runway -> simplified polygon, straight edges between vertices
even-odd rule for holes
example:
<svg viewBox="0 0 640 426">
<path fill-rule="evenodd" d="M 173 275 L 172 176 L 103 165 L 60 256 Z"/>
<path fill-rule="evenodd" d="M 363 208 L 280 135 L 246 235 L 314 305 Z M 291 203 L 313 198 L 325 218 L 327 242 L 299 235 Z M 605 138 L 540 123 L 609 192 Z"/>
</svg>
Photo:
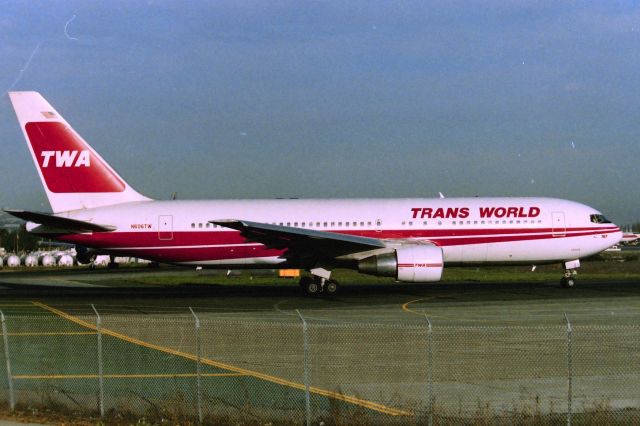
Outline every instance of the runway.
<svg viewBox="0 0 640 426">
<path fill-rule="evenodd" d="M 633 366 L 640 334 L 640 284 L 634 281 L 585 281 L 573 289 L 561 289 L 556 282 L 451 282 L 425 285 L 348 283 L 336 297 L 305 297 L 295 282 L 242 277 L 223 278 L 227 284 L 203 285 L 193 270 L 81 271 L 5 274 L 0 275 L 0 310 L 7 318 L 9 346 L 16 359 L 12 377 L 24 402 L 51 385 L 61 403 L 93 408 L 98 378 L 95 339 L 101 334 L 105 360 L 105 404 L 116 409 L 143 412 L 147 405 L 176 404 L 193 414 L 196 377 L 204 388 L 208 414 L 246 420 L 246 405 L 252 406 L 252 416 L 271 419 L 300 418 L 305 402 L 304 364 L 309 362 L 310 397 L 314 419 L 352 421 L 354 416 L 385 424 L 404 424 L 408 418 L 423 422 L 427 411 L 449 420 L 475 418 L 479 404 L 489 411 L 482 416 L 507 416 L 517 422 L 533 408 L 551 420 L 567 406 L 567 318 L 573 331 L 575 382 L 575 412 L 586 415 L 593 404 L 606 399 L 609 409 L 635 413 L 640 404 L 632 397 L 640 372 Z M 431 391 L 439 404 L 428 411 Z M 188 397 L 178 405 L 175 394 Z M 195 366 L 199 359 L 203 367 L 197 375 Z"/>
<path fill-rule="evenodd" d="M 239 319 L 299 320 L 296 309 L 319 321 L 334 322 L 417 324 L 425 321 L 425 315 L 436 325 L 542 325 L 563 323 L 565 313 L 573 320 L 597 324 L 640 324 L 640 281 L 582 281 L 573 289 L 561 289 L 556 282 L 465 282 L 422 284 L 366 284 L 351 282 L 342 286 L 340 294 L 333 297 L 309 297 L 304 295 L 294 281 L 272 279 L 267 285 L 241 276 L 227 279 L 225 284 L 205 285 L 197 283 L 198 275 L 192 270 L 170 270 L 153 271 L 136 269 L 131 271 L 74 271 L 35 273 L 0 274 L 0 294 L 4 301 L 38 301 L 60 307 L 73 314 L 93 314 L 92 304 L 104 314 L 187 315 L 190 307 L 198 312 Z M 173 279 L 186 280 L 186 284 L 166 285 Z M 152 280 L 143 284 L 134 283 L 142 278 Z M 195 282 L 189 285 L 189 277 Z"/>
</svg>

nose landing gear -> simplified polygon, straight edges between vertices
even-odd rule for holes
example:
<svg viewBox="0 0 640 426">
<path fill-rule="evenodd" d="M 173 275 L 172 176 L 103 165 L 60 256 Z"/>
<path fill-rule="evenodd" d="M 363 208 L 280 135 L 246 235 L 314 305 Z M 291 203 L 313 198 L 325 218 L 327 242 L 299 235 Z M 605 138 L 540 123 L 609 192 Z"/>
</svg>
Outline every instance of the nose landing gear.
<svg viewBox="0 0 640 426">
<path fill-rule="evenodd" d="M 576 283 L 577 269 L 580 265 L 580 260 L 574 260 L 565 262 L 564 261 L 564 266 L 565 270 L 564 275 L 561 279 L 560 283 L 562 288 L 571 288 L 575 287 Z"/>
<path fill-rule="evenodd" d="M 571 288 L 575 286 L 576 284 L 576 280 L 575 276 L 578 273 L 574 270 L 567 270 L 564 275 L 561 279 L 560 283 L 562 288 Z"/>
</svg>

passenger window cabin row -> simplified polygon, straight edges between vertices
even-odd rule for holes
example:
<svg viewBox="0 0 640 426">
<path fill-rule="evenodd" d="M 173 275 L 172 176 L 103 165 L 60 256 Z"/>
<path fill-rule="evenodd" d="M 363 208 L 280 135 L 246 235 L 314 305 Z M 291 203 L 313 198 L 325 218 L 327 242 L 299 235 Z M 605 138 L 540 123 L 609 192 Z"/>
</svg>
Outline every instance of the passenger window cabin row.
<svg viewBox="0 0 640 426">
<path fill-rule="evenodd" d="M 268 224 L 291 227 L 312 228 L 328 228 L 332 229 L 336 228 L 361 228 L 374 226 L 372 221 L 348 221 L 312 222 L 271 222 Z M 518 225 L 542 223 L 542 219 L 506 220 L 469 220 L 437 221 L 437 226 L 449 225 L 453 226 L 476 225 L 497 225 L 514 224 Z M 224 227 L 210 223 L 194 223 L 191 224 L 191 229 L 224 228 Z M 428 226 L 428 221 L 417 222 L 411 221 L 402 221 L 401 226 L 412 226 L 416 225 Z M 382 223 L 379 219 L 375 223 L 377 227 L 381 227 Z"/>
</svg>

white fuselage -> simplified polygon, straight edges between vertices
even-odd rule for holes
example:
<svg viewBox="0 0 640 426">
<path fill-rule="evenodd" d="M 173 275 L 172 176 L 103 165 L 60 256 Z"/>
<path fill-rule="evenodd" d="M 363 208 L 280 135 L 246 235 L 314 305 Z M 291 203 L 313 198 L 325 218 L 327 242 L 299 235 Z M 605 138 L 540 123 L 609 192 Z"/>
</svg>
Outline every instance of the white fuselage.
<svg viewBox="0 0 640 426">
<path fill-rule="evenodd" d="M 141 201 L 66 213 L 66 217 L 115 226 L 117 231 L 55 235 L 56 239 L 111 252 L 171 263 L 225 268 L 282 266 L 286 264 L 283 250 L 271 249 L 242 237 L 238 231 L 209 223 L 214 220 L 235 219 L 313 230 L 340 233 L 379 239 L 392 247 L 413 242 L 430 242 L 442 248 L 444 263 L 449 264 L 497 264 L 542 263 L 580 259 L 597 253 L 618 242 L 623 234 L 615 224 L 594 222 L 594 215 L 601 216 L 597 210 L 577 202 L 548 198 L 446 198 L 442 199 L 305 199 L 190 201 Z"/>
</svg>

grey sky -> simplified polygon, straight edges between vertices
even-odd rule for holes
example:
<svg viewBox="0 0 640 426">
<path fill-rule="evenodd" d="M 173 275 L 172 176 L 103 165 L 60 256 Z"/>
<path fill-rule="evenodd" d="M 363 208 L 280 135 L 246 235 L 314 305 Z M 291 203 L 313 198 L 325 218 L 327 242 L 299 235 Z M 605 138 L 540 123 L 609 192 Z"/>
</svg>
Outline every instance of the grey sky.
<svg viewBox="0 0 640 426">
<path fill-rule="evenodd" d="M 640 130 L 640 6 L 635 2 L 468 2 L 289 2 L 285 1 L 173 2 L 0 2 L 0 91 L 11 87 L 36 47 L 40 46 L 13 90 L 39 90 L 133 187 L 151 197 L 167 198 L 176 190 L 181 198 L 348 197 L 435 196 L 512 195 L 555 196 L 583 202 L 598 208 L 620 224 L 640 220 L 638 174 Z M 0 100 L 1 181 L 0 206 L 41 210 L 49 207 L 6 95 Z"/>
</svg>

